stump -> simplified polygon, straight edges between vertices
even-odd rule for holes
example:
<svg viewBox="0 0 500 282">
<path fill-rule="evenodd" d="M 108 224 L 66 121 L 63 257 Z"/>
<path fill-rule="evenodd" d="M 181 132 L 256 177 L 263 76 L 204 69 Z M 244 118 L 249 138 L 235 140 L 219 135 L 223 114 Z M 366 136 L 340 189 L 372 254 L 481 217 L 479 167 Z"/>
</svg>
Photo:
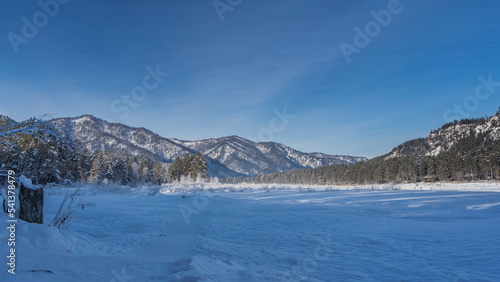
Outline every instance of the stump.
<svg viewBox="0 0 500 282">
<path fill-rule="evenodd" d="M 19 196 L 19 203 L 20 207 L 19 214 L 19 218 L 23 220 L 28 222 L 33 223 L 43 224 L 43 188 L 37 188 L 35 189 L 26 187 L 21 181 L 20 185 Z"/>
</svg>

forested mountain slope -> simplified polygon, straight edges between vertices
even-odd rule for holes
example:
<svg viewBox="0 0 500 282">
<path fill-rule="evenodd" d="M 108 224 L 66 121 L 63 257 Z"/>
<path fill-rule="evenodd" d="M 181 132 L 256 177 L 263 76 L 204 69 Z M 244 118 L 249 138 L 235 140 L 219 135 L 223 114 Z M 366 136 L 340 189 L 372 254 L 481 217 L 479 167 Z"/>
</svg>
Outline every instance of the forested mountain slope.
<svg viewBox="0 0 500 282">
<path fill-rule="evenodd" d="M 280 173 L 262 174 L 250 179 L 235 178 L 227 179 L 227 182 L 251 181 L 260 183 L 307 184 L 359 184 L 373 182 L 379 183 L 394 182 L 445 181 L 498 180 L 500 176 L 500 110 L 495 116 L 473 119 L 466 119 L 446 124 L 440 128 L 432 131 L 428 137 L 408 141 L 396 147 L 389 153 L 371 160 L 348 164 L 333 165 L 310 169 L 294 170 Z"/>
<path fill-rule="evenodd" d="M 304 153 L 278 143 L 270 142 L 254 142 L 237 136 L 233 136 L 195 141 L 186 141 L 170 138 L 164 138 L 144 128 L 137 128 L 118 123 L 112 123 L 102 120 L 90 115 L 86 115 L 74 118 L 58 118 L 51 121 L 54 126 L 62 130 L 73 139 L 79 141 L 90 151 L 100 150 L 105 151 L 110 151 L 116 154 L 130 154 L 141 157 L 152 157 L 171 164 L 177 156 L 199 152 L 206 156 L 212 176 L 224 177 L 233 176 L 252 176 L 257 174 L 283 171 L 300 168 L 311 168 L 340 163 L 354 163 L 360 160 L 368 160 L 362 157 L 340 156 L 317 153 Z"/>
</svg>

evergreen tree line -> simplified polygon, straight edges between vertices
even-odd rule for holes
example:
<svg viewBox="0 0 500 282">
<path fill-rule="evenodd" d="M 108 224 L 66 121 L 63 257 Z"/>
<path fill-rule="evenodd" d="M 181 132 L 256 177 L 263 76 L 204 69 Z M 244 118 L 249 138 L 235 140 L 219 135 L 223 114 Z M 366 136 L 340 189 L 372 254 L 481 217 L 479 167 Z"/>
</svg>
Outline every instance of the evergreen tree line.
<svg viewBox="0 0 500 282">
<path fill-rule="evenodd" d="M 198 152 L 194 154 L 186 154 L 183 158 L 177 157 L 174 162 L 169 168 L 168 172 L 168 176 L 171 181 L 180 181 L 182 176 L 192 178 L 193 180 L 198 177 L 207 178 L 208 174 L 208 165 L 205 156 Z"/>
<path fill-rule="evenodd" d="M 435 156 L 422 156 L 412 155 L 390 158 L 383 156 L 367 161 L 363 161 L 352 164 L 340 164 L 310 169 L 300 169 L 283 172 L 279 172 L 268 174 L 263 174 L 250 178 L 230 178 L 223 181 L 227 183 L 239 183 L 244 182 L 290 184 L 319 184 L 340 185 L 374 183 L 386 183 L 393 182 L 400 183 L 446 181 L 460 181 L 493 180 L 498 181 L 500 177 L 500 140 L 494 141 L 486 138 L 489 132 L 477 134 L 471 132 L 466 136 L 460 139 L 449 149 Z"/>
<path fill-rule="evenodd" d="M 441 128 L 431 131 L 431 133 L 435 133 L 439 131 L 455 125 L 474 125 L 483 124 L 487 122 L 491 117 L 487 116 L 479 118 L 465 118 L 460 120 L 456 120 L 452 122 L 449 122 L 443 125 Z M 499 110 L 496 114 L 496 115 L 500 115 L 500 108 Z"/>
<path fill-rule="evenodd" d="M 133 186 L 144 183 L 160 184 L 180 179 L 181 175 L 196 177 L 198 174 L 206 178 L 208 169 L 206 158 L 202 154 L 186 155 L 182 160 L 178 157 L 172 166 L 174 169 L 167 170 L 168 164 L 151 158 L 128 155 L 121 155 L 110 152 L 95 151 L 91 153 L 79 143 L 73 140 L 47 123 L 34 118 L 18 123 L 7 117 L 0 115 L 0 180 L 4 180 L 8 170 L 14 170 L 18 176 L 22 174 L 32 179 L 35 184 L 60 183 L 80 181 L 96 184 L 101 184 L 111 182 L 123 185 Z"/>
<path fill-rule="evenodd" d="M 69 138 L 62 135 L 50 125 L 42 121 L 32 118 L 21 123 L 17 123 L 7 117 L 0 116 L 0 166 L 0 176 L 5 176 L 6 171 L 13 170 L 18 174 L 23 174 L 31 178 L 36 183 L 60 182 L 66 179 L 77 179 L 80 173 L 77 169 L 86 162 L 82 149 Z"/>
<path fill-rule="evenodd" d="M 490 121 L 492 117 L 486 115 L 486 116 L 478 118 L 464 118 L 460 120 L 455 120 L 451 122 L 444 124 L 441 128 L 431 131 L 431 134 L 450 127 L 456 125 L 483 125 Z M 500 106 L 498 110 L 494 115 L 500 117 Z M 498 122 L 497 120 L 497 124 L 498 126 Z"/>
<path fill-rule="evenodd" d="M 80 170 L 84 175 L 80 181 L 87 181 L 94 184 L 100 184 L 109 182 L 113 182 L 118 184 L 134 186 L 138 184 L 145 183 L 160 184 L 168 182 L 166 165 L 162 162 L 156 161 L 146 157 L 140 158 L 129 155 L 119 155 L 108 152 L 104 152 L 97 150 L 88 155 L 88 167 L 81 167 Z"/>
</svg>

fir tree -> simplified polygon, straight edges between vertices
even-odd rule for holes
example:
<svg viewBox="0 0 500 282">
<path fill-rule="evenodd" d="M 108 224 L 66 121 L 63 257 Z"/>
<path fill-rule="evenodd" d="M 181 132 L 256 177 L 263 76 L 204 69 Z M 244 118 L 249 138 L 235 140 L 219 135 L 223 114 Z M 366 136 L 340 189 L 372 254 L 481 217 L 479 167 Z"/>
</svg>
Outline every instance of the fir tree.
<svg viewBox="0 0 500 282">
<path fill-rule="evenodd" d="M 172 165 L 170 165 L 168 172 L 168 176 L 171 180 L 172 181 L 179 181 L 181 176 L 182 175 L 184 170 L 182 164 L 181 158 L 178 155 Z"/>
<path fill-rule="evenodd" d="M 166 177 L 165 176 L 165 170 L 163 165 L 161 162 L 157 162 L 154 167 L 153 170 L 153 175 L 155 183 L 156 183 L 159 185 L 161 185 L 164 181 Z"/>
</svg>

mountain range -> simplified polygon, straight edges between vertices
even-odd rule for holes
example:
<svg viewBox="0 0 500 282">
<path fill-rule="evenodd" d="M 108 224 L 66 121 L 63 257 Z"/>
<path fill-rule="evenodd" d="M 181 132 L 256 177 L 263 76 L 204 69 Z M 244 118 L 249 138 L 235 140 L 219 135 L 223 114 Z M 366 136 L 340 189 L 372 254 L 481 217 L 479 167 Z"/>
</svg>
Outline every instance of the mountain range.
<svg viewBox="0 0 500 282">
<path fill-rule="evenodd" d="M 351 163 L 368 160 L 364 157 L 359 157 L 336 155 L 331 155 L 320 153 L 304 153 L 279 143 L 271 142 L 255 142 L 236 136 L 232 136 L 193 141 L 188 141 L 171 138 L 166 138 L 144 128 L 131 127 L 120 123 L 111 123 L 90 115 L 84 115 L 79 117 L 57 118 L 49 122 L 64 132 L 74 140 L 78 141 L 90 151 L 98 150 L 109 151 L 120 154 L 131 154 L 141 157 L 148 157 L 171 164 L 177 156 L 199 152 L 206 156 L 209 168 L 209 176 L 214 177 L 254 176 L 263 173 L 270 173 L 305 168 L 312 168 L 334 164 Z"/>
</svg>

